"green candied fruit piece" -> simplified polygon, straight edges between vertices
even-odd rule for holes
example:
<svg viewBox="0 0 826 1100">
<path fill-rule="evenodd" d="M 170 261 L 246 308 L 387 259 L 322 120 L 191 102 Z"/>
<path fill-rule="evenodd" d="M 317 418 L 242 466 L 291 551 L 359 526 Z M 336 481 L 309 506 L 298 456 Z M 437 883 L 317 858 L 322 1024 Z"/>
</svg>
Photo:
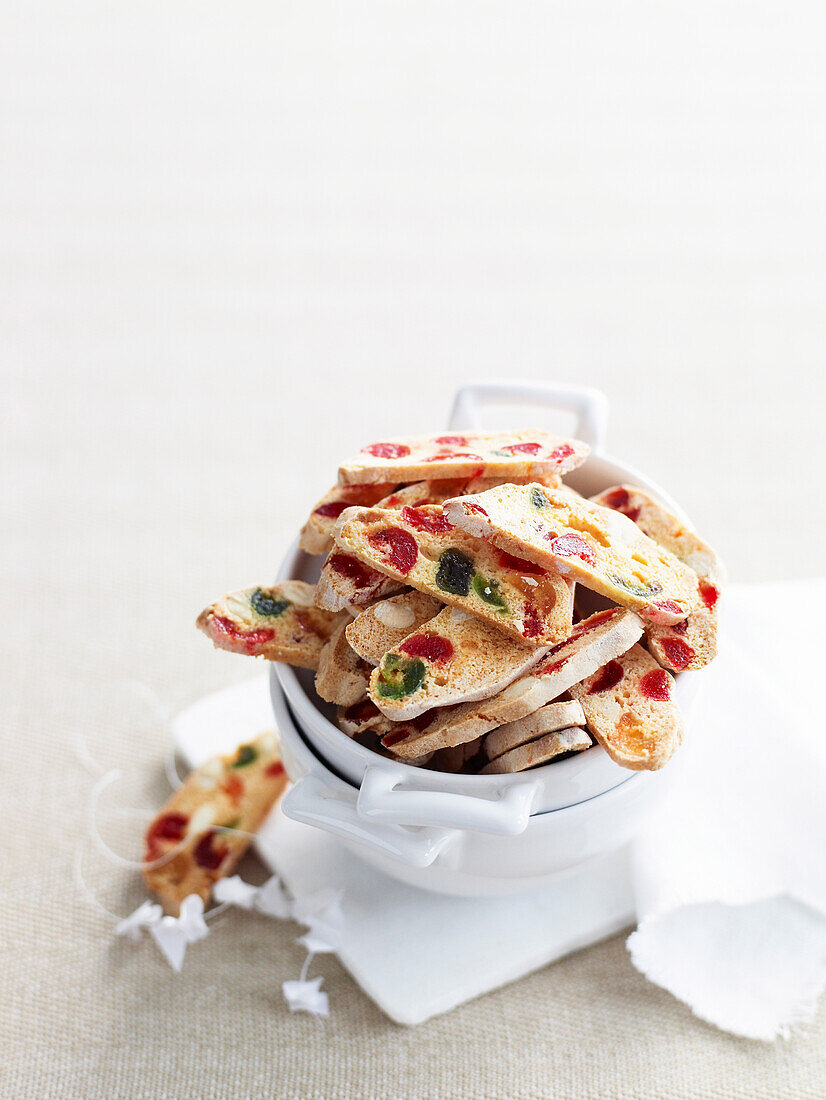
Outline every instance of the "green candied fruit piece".
<svg viewBox="0 0 826 1100">
<path fill-rule="evenodd" d="M 530 492 L 530 502 L 534 508 L 541 509 L 549 506 L 549 500 L 540 488 L 533 487 Z"/>
<path fill-rule="evenodd" d="M 630 593 L 640 598 L 648 599 L 662 592 L 662 586 L 656 582 L 652 584 L 648 585 L 638 582 L 630 581 L 618 575 L 612 574 L 608 577 L 613 582 Z"/>
<path fill-rule="evenodd" d="M 217 827 L 217 831 L 226 834 L 236 831 L 240 825 L 240 817 L 236 817 L 224 824 Z"/>
<path fill-rule="evenodd" d="M 506 613 L 508 610 L 508 606 L 502 595 L 500 585 L 498 581 L 492 579 L 488 580 L 478 574 L 474 578 L 472 584 L 475 593 L 486 603 L 494 607 L 501 613 Z"/>
<path fill-rule="evenodd" d="M 377 682 L 377 692 L 382 698 L 391 699 L 400 699 L 414 692 L 424 683 L 426 672 L 424 663 L 420 659 L 408 660 L 395 653 L 390 653 L 383 660 Z"/>
<path fill-rule="evenodd" d="M 265 593 L 261 588 L 256 588 L 250 597 L 250 603 L 253 609 L 259 616 L 273 618 L 281 615 L 291 606 L 290 601 L 282 598 L 276 598 Z"/>
<path fill-rule="evenodd" d="M 470 589 L 470 584 L 475 572 L 472 560 L 465 554 L 456 548 L 448 548 L 440 554 L 438 569 L 436 575 L 436 584 L 441 590 L 460 596 L 468 596 Z"/>
<path fill-rule="evenodd" d="M 257 759 L 258 755 L 257 751 L 252 745 L 246 744 L 239 747 L 234 761 L 232 762 L 231 767 L 235 769 L 244 767 L 250 765 Z"/>
</svg>

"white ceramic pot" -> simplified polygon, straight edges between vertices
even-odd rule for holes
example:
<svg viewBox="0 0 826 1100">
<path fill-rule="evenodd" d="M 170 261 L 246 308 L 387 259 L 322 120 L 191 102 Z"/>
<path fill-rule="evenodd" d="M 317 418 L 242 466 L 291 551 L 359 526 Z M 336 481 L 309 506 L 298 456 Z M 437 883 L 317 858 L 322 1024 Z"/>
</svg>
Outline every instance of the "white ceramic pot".
<svg viewBox="0 0 826 1100">
<path fill-rule="evenodd" d="M 565 760 L 523 773 L 485 776 L 459 775 L 424 770 L 381 757 L 344 735 L 331 720 L 335 709 L 317 698 L 311 674 L 283 665 L 273 665 L 274 695 L 285 697 L 294 720 L 316 757 L 358 789 L 357 810 L 361 823 L 480 832 L 501 837 L 514 837 L 524 833 L 533 817 L 589 803 L 620 786 L 625 787 L 633 775 L 610 760 L 599 746 Z M 477 427 L 479 405 L 492 402 L 530 404 L 574 411 L 579 419 L 574 434 L 590 444 L 592 451 L 585 463 L 568 477 L 569 483 L 587 496 L 625 480 L 649 488 L 676 514 L 685 519 L 684 513 L 657 484 L 636 470 L 601 453 L 607 414 L 607 399 L 592 390 L 530 384 L 481 383 L 459 391 L 449 427 Z M 297 578 L 316 581 L 321 559 L 302 553 L 294 543 L 283 564 L 278 579 Z M 696 674 L 682 674 L 676 682 L 675 697 L 685 715 L 690 709 L 697 687 Z"/>
</svg>

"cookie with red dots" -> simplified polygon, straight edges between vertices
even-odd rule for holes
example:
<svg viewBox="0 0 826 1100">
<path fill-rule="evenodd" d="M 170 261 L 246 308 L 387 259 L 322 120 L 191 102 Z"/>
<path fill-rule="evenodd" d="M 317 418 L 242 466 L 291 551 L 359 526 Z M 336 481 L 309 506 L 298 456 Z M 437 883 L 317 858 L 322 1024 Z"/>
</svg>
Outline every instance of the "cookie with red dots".
<svg viewBox="0 0 826 1100">
<path fill-rule="evenodd" d="M 591 739 L 583 729 L 576 727 L 570 727 L 548 733 L 503 753 L 480 769 L 480 774 L 504 774 L 520 772 L 549 762 L 555 758 L 586 750 L 592 746 Z"/>
<path fill-rule="evenodd" d="M 395 723 L 385 734 L 379 726 L 375 727 L 382 737 L 382 744 L 401 757 L 418 756 L 425 752 L 466 743 L 508 723 L 516 722 L 556 699 L 576 683 L 594 672 L 607 662 L 627 651 L 643 634 L 643 622 L 633 613 L 616 608 L 596 613 L 574 627 L 569 638 L 546 653 L 538 665 L 515 680 L 501 692 L 489 698 L 425 712 L 411 721 Z"/>
<path fill-rule="evenodd" d="M 621 512 L 635 523 L 645 534 L 670 551 L 696 574 L 694 604 L 688 617 L 681 622 L 669 625 L 648 624 L 646 630 L 650 650 L 660 664 L 674 672 L 701 669 L 717 655 L 718 600 L 725 578 L 725 570 L 716 553 L 691 530 L 646 491 L 630 485 L 619 485 L 606 490 L 592 498 L 594 502 Z"/>
<path fill-rule="evenodd" d="M 352 615 L 356 615 L 367 606 L 376 601 L 385 599 L 400 592 L 405 588 L 405 584 L 366 565 L 357 558 L 334 547 L 333 552 L 329 554 L 322 567 L 314 596 L 316 606 L 330 612 L 346 610 Z"/>
<path fill-rule="evenodd" d="M 334 531 L 338 550 L 396 580 L 486 620 L 514 638 L 539 647 L 567 638 L 572 623 L 572 584 L 562 576 L 497 549 L 489 543 L 456 529 L 438 506 L 404 507 L 399 511 L 384 509 L 346 510 Z"/>
<path fill-rule="evenodd" d="M 593 674 L 570 688 L 571 696 L 582 704 L 588 729 L 616 763 L 632 770 L 656 770 L 664 766 L 681 744 L 684 730 L 682 717 L 673 699 L 674 680 L 641 645 L 636 645 L 624 654 L 608 662 Z"/>
<path fill-rule="evenodd" d="M 315 690 L 322 699 L 345 708 L 357 704 L 366 697 L 372 667 L 358 655 L 349 644 L 345 634 L 346 622 L 340 622 L 321 652 L 315 680 Z"/>
<path fill-rule="evenodd" d="M 421 481 L 401 487 L 375 503 L 376 507 L 397 509 L 406 505 L 419 506 L 427 504 L 440 505 L 453 497 L 481 492 L 506 482 L 521 483 L 535 481 L 550 488 L 558 488 L 562 486 L 562 479 L 557 475 L 549 475 L 544 477 L 532 478 L 489 478 L 453 479 Z"/>
<path fill-rule="evenodd" d="M 653 622 L 668 624 L 685 620 L 693 605 L 696 582 L 693 572 L 666 549 L 647 536 L 628 517 L 565 490 L 553 490 L 536 485 L 504 485 L 481 493 L 449 500 L 443 508 L 450 521 L 471 535 L 490 539 L 503 550 L 521 556 L 564 575 Z"/>
<path fill-rule="evenodd" d="M 439 601 L 424 593 L 411 590 L 378 602 L 361 612 L 346 628 L 347 640 L 352 647 L 365 661 L 374 666 L 379 664 L 383 656 L 412 631 L 435 617 L 444 606 Z"/>
<path fill-rule="evenodd" d="M 322 650 L 339 624 L 346 622 L 349 616 L 331 614 L 314 606 L 314 586 L 301 581 L 291 580 L 272 585 L 247 588 L 228 594 L 200 613 L 196 624 L 220 649 L 312 669 L 317 668 Z"/>
<path fill-rule="evenodd" d="M 490 697 L 501 690 L 539 662 L 547 651 L 546 647 L 535 647 L 509 637 L 492 624 L 456 607 L 445 607 L 439 614 L 407 636 L 385 655 L 370 676 L 369 697 L 387 717 L 397 721 L 410 720 L 435 707 L 443 707 Z"/>
<path fill-rule="evenodd" d="M 335 486 L 316 503 L 300 532 L 299 548 L 310 554 L 328 554 L 332 548 L 332 532 L 337 520 L 345 508 L 355 506 L 371 506 L 376 504 L 396 488 L 395 483 L 381 484 Z"/>
<path fill-rule="evenodd" d="M 250 844 L 253 834 L 258 830 L 288 783 L 274 734 L 267 733 L 239 747 L 232 755 L 214 757 L 191 773 L 151 823 L 146 833 L 143 877 L 149 889 L 159 897 L 167 914 L 178 915 L 181 900 L 193 893 L 208 901 L 215 881 L 231 873 Z"/>
<path fill-rule="evenodd" d="M 388 721 L 371 700 L 366 697 L 358 702 L 347 707 L 339 707 L 336 716 L 336 723 L 339 729 L 349 737 L 356 738 L 370 731 L 379 731 L 382 735 L 390 728 Z"/>
<path fill-rule="evenodd" d="M 581 705 L 574 700 L 552 702 L 522 719 L 503 725 L 487 735 L 484 740 L 484 751 L 490 761 L 541 736 L 575 726 L 585 726 L 585 717 Z"/>
<path fill-rule="evenodd" d="M 580 465 L 590 452 L 586 443 L 535 430 L 515 431 L 462 431 L 388 439 L 368 444 L 355 456 L 339 467 L 339 484 L 374 483 L 395 481 L 408 483 L 425 480 L 489 477 L 506 479 L 562 475 Z"/>
</svg>

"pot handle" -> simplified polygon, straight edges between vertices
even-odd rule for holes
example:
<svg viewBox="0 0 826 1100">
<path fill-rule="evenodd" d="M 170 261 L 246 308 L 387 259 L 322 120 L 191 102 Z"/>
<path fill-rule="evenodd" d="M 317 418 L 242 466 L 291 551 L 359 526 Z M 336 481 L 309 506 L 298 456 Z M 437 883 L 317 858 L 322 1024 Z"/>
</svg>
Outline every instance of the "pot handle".
<svg viewBox="0 0 826 1100">
<path fill-rule="evenodd" d="M 569 410 L 578 416 L 575 437 L 587 443 L 594 452 L 602 452 L 605 440 L 609 405 L 607 396 L 601 391 L 594 388 L 530 381 L 481 381 L 470 383 L 457 391 L 449 421 L 449 428 L 479 428 L 481 406 L 500 403 L 536 404 L 552 408 Z"/>
<path fill-rule="evenodd" d="M 281 802 L 283 812 L 291 819 L 314 826 L 346 840 L 370 847 L 384 855 L 400 861 L 409 866 L 422 868 L 430 866 L 447 843 L 456 833 L 445 829 L 412 829 L 364 821 L 357 814 L 355 794 L 334 790 L 316 776 L 309 773 L 298 780 L 288 791 Z"/>
<path fill-rule="evenodd" d="M 357 810 L 360 818 L 370 822 L 381 822 L 394 825 L 414 825 L 455 829 L 465 829 L 503 836 L 515 836 L 524 832 L 541 786 L 540 780 L 534 779 L 493 786 L 493 797 L 429 789 L 420 786 L 404 789 L 407 771 L 391 764 L 366 767 L 357 802 Z"/>
</svg>

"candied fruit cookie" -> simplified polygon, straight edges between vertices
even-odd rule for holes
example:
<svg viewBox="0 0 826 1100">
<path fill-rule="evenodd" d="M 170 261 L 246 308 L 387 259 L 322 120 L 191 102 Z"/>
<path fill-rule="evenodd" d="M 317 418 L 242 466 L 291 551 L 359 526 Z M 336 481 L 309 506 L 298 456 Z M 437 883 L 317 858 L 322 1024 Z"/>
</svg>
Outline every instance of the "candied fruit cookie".
<svg viewBox="0 0 826 1100">
<path fill-rule="evenodd" d="M 248 834 L 256 832 L 287 785 L 287 778 L 273 733 L 265 733 L 249 743 L 241 744 L 232 755 L 214 757 L 192 772 L 151 823 L 146 833 L 143 876 L 147 886 L 161 900 L 165 912 L 178 916 L 180 904 L 185 897 L 196 894 L 208 902 L 215 881 L 231 873 L 252 841 Z"/>
<path fill-rule="evenodd" d="M 653 622 L 668 624 L 685 619 L 693 606 L 695 582 L 692 572 L 670 552 L 646 536 L 630 519 L 609 508 L 602 507 L 566 490 L 550 490 L 536 484 L 520 486 L 504 485 L 485 492 L 448 501 L 443 507 L 447 517 L 456 525 L 476 537 L 488 538 L 505 551 L 520 555 L 548 569 L 554 569 Z"/>
<path fill-rule="evenodd" d="M 371 506 L 376 504 L 396 488 L 396 484 L 392 482 L 387 484 L 357 485 L 335 486 L 322 497 L 314 506 L 300 533 L 299 548 L 310 554 L 328 554 L 332 548 L 332 532 L 338 518 L 345 508 L 353 506 Z"/>
<path fill-rule="evenodd" d="M 571 629 L 573 605 L 571 582 L 557 574 L 504 552 L 453 527 L 439 506 L 404 507 L 399 511 L 385 509 L 345 510 L 334 533 L 338 548 L 352 557 L 448 604 L 456 606 L 490 622 L 513 637 L 539 647 L 565 639 Z"/>
<path fill-rule="evenodd" d="M 388 721 L 366 694 L 363 699 L 347 707 L 339 707 L 336 716 L 336 723 L 339 729 L 349 737 L 358 739 L 366 733 L 378 730 L 384 733 L 389 727 Z"/>
<path fill-rule="evenodd" d="M 382 744 L 401 757 L 420 755 L 425 752 L 461 744 L 488 733 L 495 728 L 525 717 L 552 701 L 614 657 L 626 652 L 642 635 L 643 623 L 634 613 L 614 608 L 596 613 L 574 627 L 569 638 L 546 653 L 538 665 L 490 698 L 426 712 L 411 721 L 397 723 L 382 736 Z"/>
<path fill-rule="evenodd" d="M 315 690 L 322 699 L 346 708 L 359 702 L 365 698 L 369 682 L 371 667 L 350 647 L 345 634 L 346 622 L 342 622 L 336 628 L 330 639 L 321 651 L 318 668 L 315 679 Z"/>
<path fill-rule="evenodd" d="M 455 607 L 445 607 L 432 619 L 408 635 L 386 654 L 370 676 L 369 697 L 386 716 L 397 721 L 413 719 L 427 710 L 485 698 L 497 693 L 541 660 L 548 649 L 529 646 L 523 641 L 516 641 L 488 622 Z"/>
<path fill-rule="evenodd" d="M 427 504 L 440 505 L 445 501 L 457 496 L 481 492 L 506 482 L 524 483 L 528 481 L 535 481 L 550 488 L 560 488 L 563 480 L 557 475 L 549 475 L 544 477 L 530 478 L 479 478 L 420 481 L 400 488 L 374 503 L 376 507 L 397 509 L 407 505 L 420 506 Z"/>
<path fill-rule="evenodd" d="M 574 700 L 550 703 L 522 719 L 504 725 L 490 732 L 484 740 L 484 750 L 487 756 L 491 760 L 543 735 L 576 726 L 584 726 L 585 718 L 581 704 Z"/>
<path fill-rule="evenodd" d="M 330 612 L 346 610 L 355 615 L 366 606 L 378 600 L 384 599 L 403 590 L 405 585 L 385 574 L 370 568 L 353 556 L 342 552 L 335 547 L 324 562 L 315 592 L 315 605 Z"/>
<path fill-rule="evenodd" d="M 371 665 L 378 665 L 384 655 L 412 631 L 434 617 L 443 606 L 440 602 L 424 593 L 412 590 L 378 602 L 361 612 L 346 628 L 347 640 L 354 650 Z"/>
<path fill-rule="evenodd" d="M 289 580 L 266 587 L 262 586 L 247 588 L 228 594 L 200 613 L 196 624 L 220 649 L 312 669 L 317 668 L 322 649 L 340 623 L 347 621 L 348 616 L 331 614 L 314 606 L 314 587 L 301 581 Z"/>
<path fill-rule="evenodd" d="M 422 480 L 458 479 L 489 477 L 506 479 L 561 475 L 574 469 L 584 461 L 590 450 L 586 443 L 531 429 L 518 431 L 465 431 L 395 438 L 369 444 L 339 467 L 339 484 L 372 483 L 393 481 L 410 483 Z"/>
<path fill-rule="evenodd" d="M 608 662 L 593 674 L 571 688 L 571 695 L 582 704 L 588 729 L 616 763 L 633 770 L 656 770 L 664 766 L 681 744 L 683 733 L 682 716 L 672 699 L 674 684 L 672 676 L 640 645 L 636 645 L 624 654 Z"/>
<path fill-rule="evenodd" d="M 480 774 L 503 774 L 519 772 L 544 764 L 557 757 L 585 750 L 591 747 L 591 739 L 582 728 L 572 727 L 546 734 L 503 753 L 480 769 Z"/>
<path fill-rule="evenodd" d="M 671 552 L 696 574 L 693 606 L 687 618 L 681 622 L 669 625 L 647 624 L 646 634 L 650 650 L 660 664 L 674 672 L 697 670 L 705 666 L 717 655 L 718 601 L 725 578 L 725 569 L 714 551 L 692 531 L 645 490 L 629 485 L 617 485 L 591 498 L 595 503 L 621 512 L 637 525 L 646 535 Z"/>
</svg>

